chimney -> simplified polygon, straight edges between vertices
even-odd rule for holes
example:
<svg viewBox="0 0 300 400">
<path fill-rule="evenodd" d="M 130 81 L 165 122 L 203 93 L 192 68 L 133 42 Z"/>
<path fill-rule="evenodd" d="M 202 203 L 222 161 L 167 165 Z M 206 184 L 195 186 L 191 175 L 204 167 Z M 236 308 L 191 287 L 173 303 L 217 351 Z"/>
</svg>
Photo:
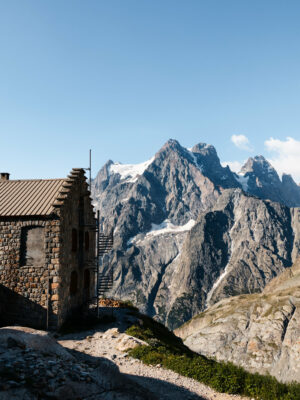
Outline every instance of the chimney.
<svg viewBox="0 0 300 400">
<path fill-rule="evenodd" d="M 1 172 L 0 175 L 0 179 L 1 181 L 8 180 L 9 180 L 9 178 L 10 174 L 5 172 Z"/>
</svg>

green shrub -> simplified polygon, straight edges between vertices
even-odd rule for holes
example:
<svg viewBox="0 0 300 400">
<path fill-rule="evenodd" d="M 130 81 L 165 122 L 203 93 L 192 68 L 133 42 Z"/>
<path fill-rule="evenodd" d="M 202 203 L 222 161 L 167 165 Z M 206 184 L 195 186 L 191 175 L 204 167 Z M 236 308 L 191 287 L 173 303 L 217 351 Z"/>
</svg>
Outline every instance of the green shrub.
<svg viewBox="0 0 300 400">
<path fill-rule="evenodd" d="M 146 316 L 139 315 L 140 321 L 140 325 L 133 325 L 125 332 L 147 342 L 150 346 L 141 346 L 134 349 L 130 350 L 129 354 L 147 364 L 155 365 L 159 364 L 184 376 L 189 377 L 208 385 L 220 392 L 244 395 L 260 400 L 300 400 L 300 384 L 295 383 L 289 384 L 284 384 L 280 383 L 273 377 L 250 373 L 241 368 L 236 366 L 231 363 L 224 363 L 215 361 L 193 352 L 184 345 L 181 339 L 177 337 L 163 325 Z"/>
</svg>

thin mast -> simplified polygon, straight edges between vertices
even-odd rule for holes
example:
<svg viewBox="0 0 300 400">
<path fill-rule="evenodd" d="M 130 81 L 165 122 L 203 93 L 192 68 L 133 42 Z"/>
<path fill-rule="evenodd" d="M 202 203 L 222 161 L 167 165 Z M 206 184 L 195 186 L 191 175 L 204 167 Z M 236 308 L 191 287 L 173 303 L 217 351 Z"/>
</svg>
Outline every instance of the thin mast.
<svg viewBox="0 0 300 400">
<path fill-rule="evenodd" d="M 89 189 L 91 193 L 91 170 L 92 166 L 91 165 L 92 161 L 92 157 L 91 155 L 92 151 L 90 148 L 89 153 Z"/>
</svg>

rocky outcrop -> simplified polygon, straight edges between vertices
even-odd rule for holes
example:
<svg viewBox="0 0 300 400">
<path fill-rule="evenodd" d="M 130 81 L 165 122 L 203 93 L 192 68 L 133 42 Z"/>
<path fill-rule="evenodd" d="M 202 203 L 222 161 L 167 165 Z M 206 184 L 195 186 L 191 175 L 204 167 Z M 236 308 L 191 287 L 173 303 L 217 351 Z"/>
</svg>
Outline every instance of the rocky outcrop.
<svg viewBox="0 0 300 400">
<path fill-rule="evenodd" d="M 293 381 L 300 381 L 300 258 L 292 268 L 288 268 L 269 283 L 261 294 L 253 294 L 237 296 L 220 301 L 176 330 L 175 333 L 183 339 L 185 344 L 193 350 L 210 357 L 214 357 L 218 360 L 230 361 L 253 372 L 269 373 L 284 382 Z"/>
<path fill-rule="evenodd" d="M 267 190 L 258 192 L 256 188 L 269 183 L 272 187 L 281 184 L 275 171 L 269 171 L 270 167 L 262 159 L 247 163 L 241 175 L 233 174 L 228 167 L 223 168 L 213 146 L 201 143 L 188 150 L 174 140 L 169 140 L 151 160 L 138 165 L 123 165 L 109 161 L 100 171 L 93 183 L 94 206 L 100 211 L 101 224 L 104 231 L 114 227 L 114 251 L 103 259 L 102 271 L 114 270 L 114 288 L 106 295 L 132 301 L 144 312 L 175 328 L 223 297 L 262 290 L 266 283 L 291 264 L 299 252 L 297 237 L 299 230 L 296 212 L 283 205 L 261 200 L 242 192 L 247 189 L 261 197 L 267 197 Z M 276 200 L 285 201 L 274 189 L 272 193 L 278 195 Z"/>
<path fill-rule="evenodd" d="M 92 399 L 99 400 L 111 400 L 115 399 L 126 400 L 132 400 L 157 399 L 155 395 L 140 385 L 131 381 L 125 374 L 120 373 L 119 368 L 112 362 L 104 358 L 92 357 L 76 351 L 70 352 L 60 345 L 45 332 L 23 327 L 6 327 L 0 329 L 0 400 L 35 400 L 42 399 L 71 400 L 76 398 L 84 400 Z"/>
</svg>

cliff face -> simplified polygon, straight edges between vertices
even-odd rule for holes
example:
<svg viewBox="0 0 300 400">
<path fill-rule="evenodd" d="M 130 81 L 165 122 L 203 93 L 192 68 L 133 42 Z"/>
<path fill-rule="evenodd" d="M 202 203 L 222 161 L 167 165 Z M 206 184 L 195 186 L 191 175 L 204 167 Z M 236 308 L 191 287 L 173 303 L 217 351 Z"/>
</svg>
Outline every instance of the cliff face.
<svg viewBox="0 0 300 400">
<path fill-rule="evenodd" d="M 250 193 L 267 184 L 279 188 L 273 190 L 272 198 L 284 202 L 279 186 L 283 184 L 262 160 L 255 160 L 239 175 L 232 173 L 228 167 L 223 168 L 213 146 L 201 143 L 189 150 L 182 147 L 177 141 L 169 140 L 150 161 L 137 165 L 123 165 L 109 161 L 99 172 L 93 183 L 94 206 L 99 210 L 104 231 L 114 226 L 114 251 L 103 259 L 102 271 L 114 270 L 114 287 L 108 295 L 133 301 L 144 312 L 160 320 L 173 329 L 218 300 L 228 296 L 262 290 L 266 283 L 292 263 L 299 251 L 297 212 L 284 205 L 261 200 L 243 192 L 244 189 Z M 267 190 L 254 193 L 263 197 L 267 197 Z M 261 169 L 266 170 L 262 178 Z M 251 185 L 253 180 L 257 185 Z"/>
<path fill-rule="evenodd" d="M 261 294 L 254 294 L 242 295 L 224 299 L 217 303 L 176 330 L 175 333 L 183 339 L 186 345 L 193 350 L 210 357 L 214 357 L 218 360 L 230 361 L 253 372 L 269 373 L 282 381 L 300 381 L 300 260 L 299 258 L 292 268 L 288 268 L 269 283 Z"/>
<path fill-rule="evenodd" d="M 173 269 L 176 265 L 186 234 L 194 225 L 200 213 L 212 207 L 225 188 L 240 186 L 230 168 L 223 168 L 213 146 L 199 144 L 189 151 L 175 141 L 170 139 L 150 161 L 139 165 L 125 165 L 115 164 L 110 161 L 102 168 L 93 184 L 94 204 L 100 212 L 104 228 L 114 227 L 114 251 L 111 257 L 105 257 L 103 261 L 103 271 L 114 268 L 114 287 L 110 295 L 124 299 L 130 299 L 151 316 L 161 314 L 164 321 L 164 300 L 156 299 L 161 286 L 169 285 Z"/>
<path fill-rule="evenodd" d="M 293 260 L 299 255 L 300 232 L 299 215 L 299 209 L 290 209 L 280 204 L 261 200 L 245 194 L 239 189 L 230 189 L 224 191 L 210 211 L 205 212 L 200 215 L 196 224 L 188 234 L 179 256 L 172 264 L 172 270 L 169 268 L 157 294 L 157 304 L 166 302 L 164 318 L 168 326 L 174 329 L 179 326 L 181 320 L 186 320 L 221 299 L 239 294 L 258 292 L 275 276 L 292 264 Z"/>
</svg>

